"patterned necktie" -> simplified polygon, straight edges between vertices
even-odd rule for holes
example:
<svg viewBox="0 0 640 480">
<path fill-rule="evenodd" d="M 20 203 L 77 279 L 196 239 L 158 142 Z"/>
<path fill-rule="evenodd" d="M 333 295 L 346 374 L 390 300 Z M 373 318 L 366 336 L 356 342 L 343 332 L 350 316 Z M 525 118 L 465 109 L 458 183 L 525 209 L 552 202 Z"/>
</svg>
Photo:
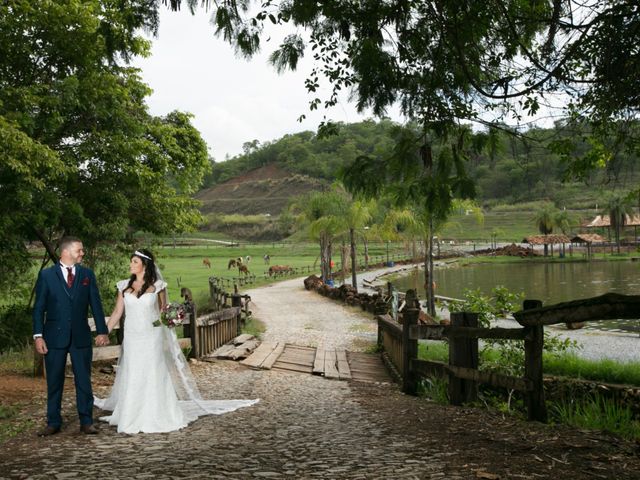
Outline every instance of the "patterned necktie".
<svg viewBox="0 0 640 480">
<path fill-rule="evenodd" d="M 72 269 L 72 267 L 66 267 L 68 272 L 67 279 L 67 284 L 69 288 L 72 288 L 74 280 L 74 275 Z"/>
</svg>

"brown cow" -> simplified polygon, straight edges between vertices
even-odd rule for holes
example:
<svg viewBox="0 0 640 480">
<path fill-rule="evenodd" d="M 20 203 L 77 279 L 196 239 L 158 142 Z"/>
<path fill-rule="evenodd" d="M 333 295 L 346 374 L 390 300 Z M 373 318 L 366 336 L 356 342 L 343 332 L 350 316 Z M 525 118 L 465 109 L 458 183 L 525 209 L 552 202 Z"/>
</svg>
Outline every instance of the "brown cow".
<svg viewBox="0 0 640 480">
<path fill-rule="evenodd" d="M 243 273 L 245 275 L 249 275 L 250 273 L 246 265 L 242 264 L 238 266 L 239 273 Z"/>
<path fill-rule="evenodd" d="M 268 272 L 269 276 L 276 276 L 280 274 L 284 274 L 292 272 L 292 268 L 287 265 L 273 265 L 275 266 L 270 266 Z"/>
<path fill-rule="evenodd" d="M 211 262 L 209 258 L 205 258 L 202 260 L 202 264 L 208 268 L 211 268 Z"/>
<path fill-rule="evenodd" d="M 237 263 L 235 259 L 230 259 L 228 263 L 228 270 L 232 268 L 232 267 L 236 267 Z"/>
</svg>

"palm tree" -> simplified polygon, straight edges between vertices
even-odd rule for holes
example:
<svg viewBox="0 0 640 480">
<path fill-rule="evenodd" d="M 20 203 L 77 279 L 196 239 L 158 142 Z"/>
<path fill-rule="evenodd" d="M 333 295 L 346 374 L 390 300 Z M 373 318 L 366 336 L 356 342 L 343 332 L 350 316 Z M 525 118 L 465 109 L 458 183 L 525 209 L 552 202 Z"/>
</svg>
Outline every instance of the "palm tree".
<svg viewBox="0 0 640 480">
<path fill-rule="evenodd" d="M 331 280 L 331 257 L 333 240 L 340 230 L 345 212 L 344 194 L 335 189 L 320 192 L 315 191 L 298 199 L 291 207 L 295 210 L 300 211 L 303 219 L 307 223 L 310 236 L 318 241 L 320 246 L 321 274 L 324 282 Z"/>
<path fill-rule="evenodd" d="M 387 217 L 385 221 L 387 232 L 390 234 L 394 233 L 398 225 L 403 227 L 402 234 L 411 238 L 421 238 L 425 244 L 424 270 L 425 274 L 425 288 L 427 295 L 427 310 L 431 316 L 435 316 L 435 272 L 433 264 L 433 258 L 434 240 L 436 233 L 446 226 L 447 221 L 435 218 L 428 209 L 416 205 L 412 208 L 392 210 Z M 481 210 L 472 202 L 468 200 L 453 199 L 452 204 L 453 209 L 471 210 L 480 224 L 484 219 Z"/>
<path fill-rule="evenodd" d="M 629 198 L 616 195 L 612 195 L 607 202 L 603 214 L 609 214 L 611 228 L 613 229 L 617 246 L 617 253 L 620 254 L 620 236 L 626 222 L 627 215 L 633 215 L 633 210 Z"/>
<path fill-rule="evenodd" d="M 569 235 L 571 227 L 571 217 L 566 210 L 561 210 L 556 213 L 553 220 L 554 225 L 561 230 L 564 235 Z M 562 249 L 563 249 L 562 254 L 564 257 L 565 251 L 565 245 L 563 242 Z"/>
<path fill-rule="evenodd" d="M 534 216 L 533 220 L 537 227 L 539 232 L 544 235 L 548 235 L 552 233 L 555 225 L 554 220 L 557 210 L 554 205 L 550 203 L 546 203 Z M 544 247 L 544 256 L 546 257 L 548 254 L 548 246 L 545 242 Z"/>
<path fill-rule="evenodd" d="M 450 215 L 454 198 L 471 198 L 474 193 L 473 183 L 467 175 L 465 167 L 465 160 L 471 148 L 471 130 L 466 126 L 451 126 L 438 122 L 434 123 L 426 122 L 418 128 L 398 126 L 391 131 L 396 142 L 391 155 L 385 158 L 373 155 L 357 157 L 354 162 L 344 168 L 340 175 L 350 193 L 359 194 L 369 198 L 379 198 L 386 194 L 391 198 L 394 205 L 399 208 L 411 208 L 418 212 L 423 229 L 427 253 L 426 264 L 431 264 L 426 273 L 432 273 L 432 263 L 433 236 L 436 227 L 444 222 Z M 431 304 L 429 311 L 433 313 L 433 301 L 432 280 L 427 282 L 428 300 Z"/>
<path fill-rule="evenodd" d="M 366 202 L 357 200 L 350 203 L 345 216 L 343 219 L 348 229 L 349 235 L 351 263 L 352 281 L 352 286 L 357 290 L 356 272 L 357 268 L 356 261 L 356 233 L 364 228 L 366 224 L 370 221 L 371 215 L 370 211 L 372 202 Z"/>
</svg>

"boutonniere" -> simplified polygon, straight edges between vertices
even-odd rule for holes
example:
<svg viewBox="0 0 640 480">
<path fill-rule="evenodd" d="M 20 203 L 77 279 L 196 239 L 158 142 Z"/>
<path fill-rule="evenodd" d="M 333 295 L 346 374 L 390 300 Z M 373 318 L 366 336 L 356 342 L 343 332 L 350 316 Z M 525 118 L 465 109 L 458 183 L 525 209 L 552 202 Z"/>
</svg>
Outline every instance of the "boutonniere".
<svg viewBox="0 0 640 480">
<path fill-rule="evenodd" d="M 90 279 L 87 277 L 85 277 L 82 281 L 82 285 L 85 286 L 91 285 L 90 284 Z"/>
</svg>

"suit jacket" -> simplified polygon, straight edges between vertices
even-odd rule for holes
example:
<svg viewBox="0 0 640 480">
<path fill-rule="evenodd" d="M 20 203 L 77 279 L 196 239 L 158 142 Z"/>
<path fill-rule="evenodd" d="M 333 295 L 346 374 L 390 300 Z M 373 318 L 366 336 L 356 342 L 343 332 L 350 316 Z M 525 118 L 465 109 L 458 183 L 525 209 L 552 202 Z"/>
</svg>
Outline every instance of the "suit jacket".
<svg viewBox="0 0 640 480">
<path fill-rule="evenodd" d="M 36 285 L 36 298 L 33 313 L 33 334 L 42 334 L 48 348 L 67 348 L 72 342 L 75 347 L 86 347 L 92 345 L 92 336 L 88 321 L 88 309 L 90 305 L 95 322 L 97 334 L 104 334 L 108 333 L 99 293 L 93 271 L 80 265 L 75 265 L 75 276 L 73 286 L 68 287 L 59 264 L 40 271 Z"/>
</svg>

